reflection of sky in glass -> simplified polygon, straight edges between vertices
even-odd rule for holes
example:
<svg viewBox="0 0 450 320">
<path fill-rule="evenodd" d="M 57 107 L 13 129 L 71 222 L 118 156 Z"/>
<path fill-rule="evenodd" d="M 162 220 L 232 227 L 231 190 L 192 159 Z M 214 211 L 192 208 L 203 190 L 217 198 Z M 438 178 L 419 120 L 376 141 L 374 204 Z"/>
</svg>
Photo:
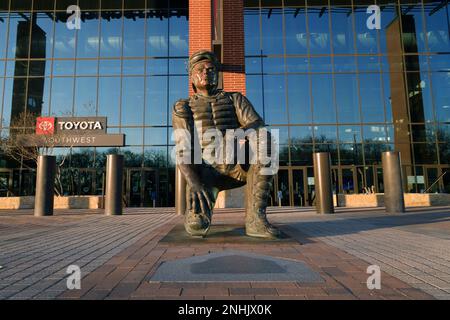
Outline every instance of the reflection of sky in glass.
<svg viewBox="0 0 450 320">
<path fill-rule="evenodd" d="M 329 21 L 329 15 L 327 7 L 317 8 L 308 8 L 307 12 L 308 18 L 310 54 L 330 54 L 330 44 Z"/>
<path fill-rule="evenodd" d="M 426 20 L 427 37 L 428 47 L 430 51 L 435 52 L 450 52 L 449 27 L 449 21 L 448 10 L 449 4 L 446 6 L 441 4 L 441 1 L 435 1 L 432 3 L 425 3 L 424 8 Z M 440 10 L 436 10 L 437 7 Z"/>
<path fill-rule="evenodd" d="M 186 16 L 177 17 L 176 15 L 169 18 L 169 28 L 170 32 L 169 37 L 169 56 L 188 56 L 188 49 L 189 30 L 188 21 Z"/>
<path fill-rule="evenodd" d="M 264 77 L 264 84 L 265 88 L 264 93 L 264 111 L 265 119 L 264 119 L 267 124 L 287 124 L 286 100 L 285 93 L 285 81 L 284 76 L 271 75 Z"/>
<path fill-rule="evenodd" d="M 323 123 L 336 122 L 336 115 L 335 108 L 333 104 L 333 95 L 332 90 L 333 88 L 331 75 L 313 74 L 315 75 L 311 75 L 312 87 L 313 116 L 314 122 L 317 123 Z"/>
<path fill-rule="evenodd" d="M 333 38 L 332 37 L 333 45 L 333 49 L 335 54 L 350 54 L 354 53 L 353 24 L 353 18 L 352 9 L 348 7 L 344 7 L 342 8 L 333 8 L 332 11 L 331 18 Z"/>
<path fill-rule="evenodd" d="M 118 125 L 119 123 L 120 107 L 119 109 L 120 101 L 120 77 L 100 77 L 99 81 L 98 114 L 101 116 L 107 116 L 108 126 Z"/>
<path fill-rule="evenodd" d="M 378 53 L 378 47 L 377 42 L 378 37 L 376 28 L 371 30 L 367 28 L 367 20 L 369 16 L 366 11 L 368 6 L 364 6 L 362 7 L 356 7 L 354 10 L 355 21 L 356 39 L 356 44 L 357 52 L 361 54 L 374 54 Z"/>
<path fill-rule="evenodd" d="M 23 15 L 15 12 L 11 12 L 9 19 L 9 35 L 8 44 L 9 42 L 7 56 L 9 58 L 16 58 L 17 34 L 19 24 L 30 20 L 30 13 L 23 13 Z M 19 57 L 26 58 L 28 55 L 28 51 L 23 52 L 19 53 Z M 28 44 L 24 41 L 29 37 L 20 36 L 22 37 L 18 39 L 26 46 Z"/>
<path fill-rule="evenodd" d="M 384 105 L 382 99 L 382 94 L 381 83 L 379 74 L 359 74 L 360 88 L 361 103 L 362 121 L 365 122 L 384 122 Z"/>
<path fill-rule="evenodd" d="M 283 35 L 282 22 L 282 9 L 261 9 L 262 39 L 262 46 L 263 54 L 283 54 L 283 40 L 282 33 Z"/>
<path fill-rule="evenodd" d="M 306 21 L 305 10 L 302 8 L 285 8 L 284 14 L 285 20 L 286 32 L 286 54 L 307 54 L 307 42 Z"/>
<path fill-rule="evenodd" d="M 125 18 L 124 21 L 124 34 L 123 51 L 123 55 L 129 57 L 141 57 L 145 56 L 145 21 L 144 17 L 134 16 L 133 19 Z M 125 14 L 127 17 L 127 12 Z M 143 12 L 140 13 L 143 15 Z"/>
<path fill-rule="evenodd" d="M 109 15 L 102 16 L 101 23 L 100 56 L 107 57 L 117 57 L 121 55 L 122 45 L 122 18 L 119 19 L 115 18 L 109 18 Z M 108 21 L 107 19 L 111 19 Z"/>
<path fill-rule="evenodd" d="M 146 98 L 145 121 L 145 125 L 167 125 L 167 76 L 159 76 L 157 77 L 147 77 L 146 86 Z"/>
<path fill-rule="evenodd" d="M 288 93 L 289 119 L 291 124 L 303 124 L 312 122 L 311 106 L 309 90 L 310 88 L 308 75 L 288 75 Z"/>
<path fill-rule="evenodd" d="M 259 14 L 259 9 L 245 9 L 244 14 L 244 22 L 245 44 L 245 55 L 256 55 L 260 54 L 260 34 L 259 29 L 260 31 Z"/>
<path fill-rule="evenodd" d="M 167 145 L 167 127 L 164 127 L 160 128 L 145 128 L 145 144 L 148 145 Z"/>
<path fill-rule="evenodd" d="M 90 116 L 95 115 L 96 111 L 97 97 L 97 77 L 80 77 L 76 78 L 75 85 L 75 116 Z"/>
<path fill-rule="evenodd" d="M 98 57 L 99 41 L 99 19 L 97 18 L 94 19 L 90 18 L 81 21 L 81 29 L 77 33 L 77 57 L 83 58 L 94 57 Z"/>
<path fill-rule="evenodd" d="M 122 118 L 121 125 L 142 125 L 144 121 L 143 115 L 144 103 L 144 77 L 130 77 L 123 80 L 122 83 Z"/>
<path fill-rule="evenodd" d="M 51 101 L 51 115 L 61 115 L 68 116 L 72 115 L 73 91 L 73 78 L 53 78 L 52 86 Z"/>
<path fill-rule="evenodd" d="M 432 73 L 433 94 L 436 112 L 437 121 L 444 122 L 450 122 L 450 75 L 449 71 L 444 73 Z"/>
</svg>

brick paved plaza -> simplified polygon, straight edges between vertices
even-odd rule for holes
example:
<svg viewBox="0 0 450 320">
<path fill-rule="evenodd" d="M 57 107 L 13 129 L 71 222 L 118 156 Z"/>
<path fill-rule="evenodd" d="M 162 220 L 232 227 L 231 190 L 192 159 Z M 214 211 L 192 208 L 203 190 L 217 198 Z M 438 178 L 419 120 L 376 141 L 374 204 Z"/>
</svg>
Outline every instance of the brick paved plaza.
<svg viewBox="0 0 450 320">
<path fill-rule="evenodd" d="M 406 214 L 388 215 L 381 209 L 357 209 L 337 208 L 335 215 L 317 215 L 313 208 L 269 208 L 269 219 L 291 238 L 287 241 L 231 241 L 225 237 L 215 241 L 169 241 L 167 234 L 182 223 L 182 218 L 175 215 L 173 208 L 146 208 L 126 209 L 124 216 L 103 216 L 102 210 L 80 210 L 56 211 L 53 217 L 35 218 L 31 210 L 0 211 L 0 299 L 233 299 L 238 300 L 287 299 L 450 299 L 450 207 L 441 207 L 408 209 Z M 303 262 L 322 278 L 323 282 L 264 281 L 152 282 L 148 280 L 164 262 L 212 253 L 227 252 L 228 249 Z M 213 225 L 229 224 L 243 225 L 244 209 L 218 209 L 213 218 Z M 68 265 L 78 265 L 82 270 L 81 290 L 67 290 L 67 270 Z M 378 265 L 381 269 L 381 289 L 368 290 L 366 282 L 370 274 L 366 273 L 368 265 Z"/>
</svg>

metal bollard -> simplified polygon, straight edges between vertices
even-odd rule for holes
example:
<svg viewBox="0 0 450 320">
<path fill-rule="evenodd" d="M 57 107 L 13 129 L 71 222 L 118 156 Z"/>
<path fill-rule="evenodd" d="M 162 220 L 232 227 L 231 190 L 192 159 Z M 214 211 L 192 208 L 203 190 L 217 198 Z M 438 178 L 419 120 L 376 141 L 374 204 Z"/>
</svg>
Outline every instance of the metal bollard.
<svg viewBox="0 0 450 320">
<path fill-rule="evenodd" d="M 105 215 L 122 215 L 122 193 L 123 175 L 124 159 L 123 155 L 113 154 L 115 155 L 107 155 L 106 180 L 105 208 Z"/>
<path fill-rule="evenodd" d="M 34 215 L 39 217 L 44 216 L 53 216 L 54 200 L 54 183 L 56 167 L 56 156 L 42 156 L 38 156 L 36 184 L 35 206 L 34 211 Z"/>
<path fill-rule="evenodd" d="M 176 214 L 179 215 L 184 215 L 186 210 L 186 185 L 187 183 L 178 166 L 177 165 L 175 169 L 176 171 L 175 193 L 175 206 Z"/>
<path fill-rule="evenodd" d="M 390 213 L 405 212 L 405 208 L 403 191 L 400 159 L 399 152 L 391 151 L 387 152 L 383 152 L 382 155 L 383 179 L 384 183 L 384 200 L 385 204 L 386 212 Z"/>
<path fill-rule="evenodd" d="M 332 191 L 331 168 L 330 154 L 327 152 L 319 152 L 313 154 L 314 170 L 315 189 L 316 197 L 316 209 L 317 213 L 334 213 L 333 198 Z"/>
</svg>

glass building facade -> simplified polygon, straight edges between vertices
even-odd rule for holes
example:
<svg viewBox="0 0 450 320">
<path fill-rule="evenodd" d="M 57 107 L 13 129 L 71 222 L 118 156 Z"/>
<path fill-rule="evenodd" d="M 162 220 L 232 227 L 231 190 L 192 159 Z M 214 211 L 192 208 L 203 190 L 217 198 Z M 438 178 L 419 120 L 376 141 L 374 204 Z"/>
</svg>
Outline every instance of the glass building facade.
<svg viewBox="0 0 450 320">
<path fill-rule="evenodd" d="M 271 126 L 280 130 L 280 166 L 275 188 L 284 192 L 284 205 L 311 205 L 313 185 L 312 152 L 330 151 L 333 167 L 334 189 L 338 193 L 383 192 L 381 157 L 383 151 L 395 150 L 401 152 L 406 192 L 450 192 L 450 172 L 433 184 L 442 174 L 449 170 L 450 120 L 450 79 L 449 4 L 445 1 L 410 1 L 293 0 L 245 1 L 245 43 L 247 95 Z M 380 7 L 381 29 L 368 29 L 367 21 L 371 15 L 366 9 L 375 3 Z"/>
<path fill-rule="evenodd" d="M 401 150 L 405 192 L 450 192 L 450 158 L 450 5 L 447 1 L 257 0 L 245 0 L 244 21 L 246 94 L 269 126 L 280 130 L 280 170 L 274 185 L 274 196 L 279 189 L 284 192 L 283 205 L 312 205 L 313 180 L 312 153 L 318 151 L 331 152 L 335 192 L 343 193 L 383 192 L 381 153 L 388 150 Z M 173 146 L 171 139 L 171 107 L 176 100 L 188 96 L 188 78 L 186 66 L 189 49 L 189 24 L 188 1 L 124 0 L 0 0 L 0 85 L 1 135 L 8 135 L 19 113 L 26 110 L 45 116 L 107 116 L 109 133 L 125 133 L 127 146 L 113 150 L 109 148 L 84 148 L 56 149 L 57 155 L 63 160 L 61 178 L 64 187 L 61 193 L 71 195 L 102 194 L 106 153 L 117 152 L 124 154 L 126 167 L 124 185 L 126 203 L 132 206 L 166 206 L 174 206 L 174 166 L 169 156 Z M 33 194 L 35 174 L 31 163 L 14 161 L 2 155 L 0 159 L 0 196 Z M 76 2 L 82 10 L 80 29 L 68 29 L 66 8 Z M 381 29 L 369 29 L 367 7 L 376 3 L 381 10 Z"/>
</svg>

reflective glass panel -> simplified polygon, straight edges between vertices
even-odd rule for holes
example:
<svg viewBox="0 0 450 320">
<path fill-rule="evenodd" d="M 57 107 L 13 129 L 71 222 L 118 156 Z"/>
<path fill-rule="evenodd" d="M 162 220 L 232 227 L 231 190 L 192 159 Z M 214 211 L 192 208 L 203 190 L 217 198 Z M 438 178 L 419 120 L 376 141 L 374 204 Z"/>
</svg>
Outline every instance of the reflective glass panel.
<svg viewBox="0 0 450 320">
<path fill-rule="evenodd" d="M 78 77 L 75 81 L 75 116 L 92 116 L 96 114 L 97 96 L 97 77 Z"/>
<path fill-rule="evenodd" d="M 263 102 L 262 78 L 261 76 L 255 76 L 247 75 L 246 78 L 246 95 L 247 97 L 250 101 L 255 109 L 261 117 L 264 117 Z"/>
<path fill-rule="evenodd" d="M 53 49 L 53 15 L 50 13 L 36 13 L 33 17 L 36 24 L 33 27 L 32 33 L 31 48 L 31 58 L 51 58 Z M 1 26 L 1 20 L 0 23 Z"/>
<path fill-rule="evenodd" d="M 121 56 L 122 48 L 122 14 L 119 12 L 101 12 L 101 27 L 100 50 L 100 56 L 105 57 L 117 57 Z"/>
<path fill-rule="evenodd" d="M 424 11 L 426 19 L 426 32 L 429 51 L 434 52 L 449 52 L 450 50 L 449 32 L 450 32 L 449 28 L 450 22 L 449 18 L 448 3 L 447 6 L 441 1 L 427 1 L 424 4 Z"/>
<path fill-rule="evenodd" d="M 353 20 L 352 7 L 333 7 L 331 17 L 332 22 L 333 44 L 333 49 L 335 54 L 354 54 L 354 39 Z"/>
<path fill-rule="evenodd" d="M 98 112 L 99 116 L 103 116 L 107 117 L 108 126 L 115 126 L 119 124 L 120 108 L 121 79 L 117 77 L 99 77 Z"/>
<path fill-rule="evenodd" d="M 357 52 L 361 54 L 374 54 L 378 53 L 378 46 L 377 41 L 378 38 L 376 29 L 372 29 L 367 28 L 367 20 L 369 16 L 367 13 L 367 5 L 362 7 L 355 7 L 354 10 L 355 19 L 356 37 L 356 44 Z"/>
<path fill-rule="evenodd" d="M 144 11 L 125 11 L 124 28 L 124 36 L 123 55 L 126 57 L 145 57 L 145 18 Z"/>
<path fill-rule="evenodd" d="M 53 78 L 52 84 L 51 99 L 51 114 L 57 116 L 72 116 L 73 94 L 73 89 L 74 79 L 70 77 L 68 78 Z"/>
<path fill-rule="evenodd" d="M 188 56 L 189 34 L 189 24 L 187 18 L 187 13 L 183 11 L 185 13 L 179 17 L 176 15 L 171 16 L 169 20 L 169 31 L 170 29 L 169 38 L 169 56 Z"/>
<path fill-rule="evenodd" d="M 21 12 L 11 12 L 9 19 L 9 32 L 8 49 L 7 58 L 28 58 L 29 45 L 30 35 L 30 14 Z"/>
<path fill-rule="evenodd" d="M 146 98 L 145 121 L 145 125 L 167 125 L 168 121 L 167 116 L 168 116 L 167 109 L 168 111 L 167 92 L 167 77 L 163 76 L 158 76 L 156 77 L 147 77 L 146 84 Z M 170 113 L 172 110 L 172 104 L 169 107 Z"/>
<path fill-rule="evenodd" d="M 76 29 L 71 30 L 67 28 L 67 24 L 66 26 L 68 15 L 64 12 L 58 12 L 55 16 L 55 31 L 54 58 L 75 58 L 76 33 Z"/>
<path fill-rule="evenodd" d="M 168 56 L 168 26 L 167 11 L 163 10 L 157 10 L 153 11 L 149 11 L 147 14 L 147 56 Z"/>
<path fill-rule="evenodd" d="M 406 52 L 411 53 L 422 52 L 426 52 L 425 40 L 425 35 L 423 19 L 422 12 L 422 5 L 405 5 L 407 4 L 401 6 L 401 10 L 402 14 L 401 18 L 402 20 L 402 33 L 403 45 Z"/>
<path fill-rule="evenodd" d="M 286 99 L 285 84 L 285 80 L 284 76 L 269 75 L 264 77 L 264 100 L 265 122 L 268 124 L 287 124 Z"/>
<path fill-rule="evenodd" d="M 317 123 L 325 123 L 336 122 L 336 114 L 335 107 L 333 101 L 333 87 L 332 78 L 331 74 L 315 74 L 311 75 L 312 89 L 313 116 L 314 122 Z"/>
<path fill-rule="evenodd" d="M 310 54 L 327 54 L 331 53 L 330 46 L 329 18 L 328 7 L 311 7 L 307 9 L 308 21 Z"/>
<path fill-rule="evenodd" d="M 122 116 L 121 123 L 123 125 L 134 125 L 143 124 L 144 120 L 144 116 L 143 112 L 144 108 L 144 77 L 129 77 L 122 80 L 122 99 L 121 112 Z"/>
<path fill-rule="evenodd" d="M 100 41 L 99 34 L 99 13 L 94 11 L 90 12 L 82 12 L 81 27 L 78 31 L 77 46 L 77 58 L 88 58 L 97 57 L 99 53 L 99 45 Z"/>
<path fill-rule="evenodd" d="M 283 41 L 282 14 L 282 10 L 277 8 L 264 8 L 261 10 L 262 36 L 262 48 L 263 54 L 283 54 Z"/>
<path fill-rule="evenodd" d="M 286 54 L 307 54 L 308 48 L 308 40 L 306 28 L 306 17 L 305 8 L 291 8 L 287 7 L 284 11 L 286 40 Z"/>
<path fill-rule="evenodd" d="M 440 72 L 431 74 L 432 79 L 434 103 L 435 103 L 437 121 L 450 123 L 450 73 L 446 72 Z"/>
<path fill-rule="evenodd" d="M 257 55 L 261 54 L 260 47 L 260 32 L 259 9 L 245 9 L 244 14 L 244 22 L 245 44 L 245 55 Z"/>
<path fill-rule="evenodd" d="M 288 97 L 289 115 L 289 119 L 291 124 L 307 124 L 312 122 L 311 103 L 310 98 L 310 94 L 309 75 L 288 75 Z"/>
<path fill-rule="evenodd" d="M 361 103 L 361 108 L 362 118 L 363 122 L 385 122 L 384 105 L 382 99 L 382 91 L 381 87 L 380 74 L 359 74 L 360 89 Z"/>
</svg>

